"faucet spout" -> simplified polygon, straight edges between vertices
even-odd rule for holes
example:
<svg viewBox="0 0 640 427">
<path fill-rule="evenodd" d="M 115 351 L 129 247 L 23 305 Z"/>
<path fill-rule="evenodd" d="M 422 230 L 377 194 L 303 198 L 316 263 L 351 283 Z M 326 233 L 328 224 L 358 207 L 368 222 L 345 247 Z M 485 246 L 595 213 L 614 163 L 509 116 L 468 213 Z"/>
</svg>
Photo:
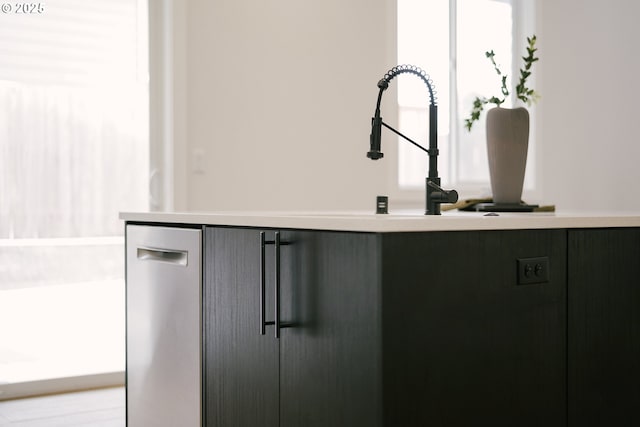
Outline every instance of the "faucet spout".
<svg viewBox="0 0 640 427">
<path fill-rule="evenodd" d="M 445 190 L 440 187 L 440 180 L 438 176 L 437 159 L 439 152 L 437 145 L 437 108 L 432 81 L 425 71 L 413 65 L 399 65 L 388 71 L 378 83 L 379 92 L 374 116 L 372 120 L 372 128 L 370 138 L 370 150 L 366 155 L 373 160 L 377 160 L 383 157 L 381 150 L 381 127 L 385 127 L 429 154 L 429 169 L 426 181 L 426 215 L 441 215 L 440 203 L 455 203 L 458 199 L 458 193 L 454 190 Z M 429 115 L 429 148 L 427 149 L 386 124 L 380 116 L 380 106 L 383 92 L 387 89 L 390 81 L 398 75 L 405 73 L 411 73 L 421 78 L 428 88 L 430 98 Z"/>
</svg>

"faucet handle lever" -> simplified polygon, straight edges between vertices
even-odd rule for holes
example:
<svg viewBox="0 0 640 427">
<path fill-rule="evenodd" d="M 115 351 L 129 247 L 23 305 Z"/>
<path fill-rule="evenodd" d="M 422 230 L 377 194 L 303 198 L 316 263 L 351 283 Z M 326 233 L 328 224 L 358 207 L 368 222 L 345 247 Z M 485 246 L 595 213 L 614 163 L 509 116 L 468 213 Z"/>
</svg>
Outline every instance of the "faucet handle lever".
<svg viewBox="0 0 640 427">
<path fill-rule="evenodd" d="M 434 202 L 439 203 L 456 203 L 458 200 L 458 194 L 456 190 L 444 190 L 431 193 L 431 197 Z"/>
<path fill-rule="evenodd" d="M 458 200 L 458 194 L 456 190 L 445 190 L 433 180 L 427 178 L 426 182 L 428 187 L 431 187 L 433 190 L 427 192 L 430 200 L 435 203 L 456 203 Z"/>
<path fill-rule="evenodd" d="M 431 180 L 427 180 L 427 185 L 442 193 L 442 194 L 446 199 L 447 200 L 442 202 L 445 203 L 454 203 L 458 201 L 458 194 L 456 190 L 445 190 L 439 185 L 435 182 Z"/>
</svg>

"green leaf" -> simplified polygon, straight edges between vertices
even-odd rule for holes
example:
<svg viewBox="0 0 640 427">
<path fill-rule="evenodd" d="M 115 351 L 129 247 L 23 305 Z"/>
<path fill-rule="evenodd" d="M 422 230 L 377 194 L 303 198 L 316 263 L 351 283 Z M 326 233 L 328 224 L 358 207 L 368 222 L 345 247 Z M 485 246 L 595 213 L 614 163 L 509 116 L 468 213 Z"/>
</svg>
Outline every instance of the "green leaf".
<svg viewBox="0 0 640 427">
<path fill-rule="evenodd" d="M 532 89 L 526 86 L 527 80 L 531 75 L 532 64 L 540 59 L 534 55 L 537 50 L 535 46 L 537 39 L 536 34 L 526 38 L 528 46 L 526 46 L 527 56 L 522 56 L 523 66 L 519 71 L 519 79 L 518 83 L 515 87 L 516 90 L 515 97 L 529 105 L 539 99 L 540 95 Z M 469 118 L 465 119 L 464 126 L 470 131 L 475 121 L 479 119 L 484 107 L 487 103 L 491 103 L 500 106 L 510 94 L 507 83 L 507 75 L 502 73 L 495 60 L 495 52 L 491 50 L 485 52 L 485 56 L 490 60 L 498 76 L 501 76 L 501 89 L 502 99 L 495 96 L 489 98 L 481 97 L 476 97 L 473 102 L 473 106 Z"/>
</svg>

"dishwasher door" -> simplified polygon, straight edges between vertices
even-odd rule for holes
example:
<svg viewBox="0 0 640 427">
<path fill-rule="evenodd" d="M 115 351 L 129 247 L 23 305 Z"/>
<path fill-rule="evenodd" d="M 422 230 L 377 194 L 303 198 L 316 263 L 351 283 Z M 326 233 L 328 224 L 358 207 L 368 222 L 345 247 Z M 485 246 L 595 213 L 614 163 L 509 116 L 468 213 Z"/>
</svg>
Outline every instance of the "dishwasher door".
<svg viewBox="0 0 640 427">
<path fill-rule="evenodd" d="M 126 377 L 127 427 L 201 427 L 201 287 L 202 279 L 201 230 L 169 227 L 126 225 L 126 295 L 127 335 Z"/>
</svg>

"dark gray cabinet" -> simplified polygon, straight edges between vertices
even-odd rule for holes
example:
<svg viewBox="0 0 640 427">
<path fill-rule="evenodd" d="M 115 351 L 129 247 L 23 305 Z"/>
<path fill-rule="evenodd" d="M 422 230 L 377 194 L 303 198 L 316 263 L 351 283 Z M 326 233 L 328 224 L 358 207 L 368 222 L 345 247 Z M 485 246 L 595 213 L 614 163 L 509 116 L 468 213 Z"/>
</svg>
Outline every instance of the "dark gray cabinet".
<svg viewBox="0 0 640 427">
<path fill-rule="evenodd" d="M 260 230 L 236 228 L 207 227 L 205 239 L 204 306 L 204 406 L 207 426 L 337 426 L 458 426 L 481 425 L 504 426 L 558 426 L 566 424 L 566 230 L 403 233 L 384 234 L 284 230 L 279 233 L 287 245 L 280 247 L 280 317 L 287 326 L 276 339 L 272 325 L 267 326 L 265 335 L 260 335 Z M 550 280 L 544 284 L 517 285 L 517 259 L 546 256 L 550 262 Z M 275 247 L 266 247 L 266 320 L 274 319 L 275 278 Z M 265 230 L 272 239 L 274 230 Z"/>
<path fill-rule="evenodd" d="M 204 289 L 205 385 L 204 401 L 206 425 L 230 427 L 277 426 L 377 426 L 381 417 L 380 394 L 379 310 L 376 239 L 374 234 L 286 231 L 279 233 L 284 244 L 280 249 L 280 318 L 287 327 L 280 330 L 279 338 L 275 337 L 274 325 L 268 325 L 263 336 L 260 329 L 260 232 L 252 229 L 218 228 L 210 227 L 206 229 Z M 269 323 L 275 319 L 275 246 L 265 248 L 265 318 Z M 274 240 L 274 231 L 268 230 L 267 239 Z"/>
<path fill-rule="evenodd" d="M 260 316 L 259 311 L 260 249 L 258 232 L 252 230 L 208 227 L 205 231 L 204 250 L 203 300 L 204 394 L 203 398 L 204 417 L 207 426 L 239 427 L 244 426 L 277 426 L 279 414 L 279 374 L 278 341 L 266 338 L 258 333 Z"/>
<path fill-rule="evenodd" d="M 640 425 L 640 305 L 640 228 L 628 229 L 594 229 L 568 230 L 569 253 L 568 268 L 569 277 L 568 347 L 569 363 L 569 427 L 634 426 Z"/>
<path fill-rule="evenodd" d="M 204 225 L 202 309 L 202 395 L 203 425 L 210 427 L 368 427 L 545 426 L 594 427 L 639 425 L 640 379 L 640 228 L 517 230 L 370 233 L 261 229 Z M 523 285 L 521 259 L 545 259 L 546 280 Z M 276 231 L 284 245 L 264 247 L 264 336 L 261 325 L 261 232 L 268 241 L 274 241 Z M 282 328 L 275 337 L 276 295 Z M 279 271 L 279 294 L 276 290 L 276 265 Z"/>
<path fill-rule="evenodd" d="M 391 234 L 385 236 L 382 250 L 383 268 L 383 342 L 385 426 L 557 426 L 566 425 L 566 232 L 562 230 L 518 230 Z M 548 282 L 530 285 L 517 285 L 517 259 L 548 256 L 551 275 Z"/>
<path fill-rule="evenodd" d="M 313 427 L 336 426 L 379 426 L 381 417 L 380 397 L 381 389 L 380 315 L 379 283 L 376 235 L 356 233 L 308 232 L 282 232 L 284 240 L 291 243 L 283 248 L 281 257 L 283 278 L 282 293 L 282 320 L 293 325 L 281 331 L 280 344 L 280 425 Z"/>
</svg>

